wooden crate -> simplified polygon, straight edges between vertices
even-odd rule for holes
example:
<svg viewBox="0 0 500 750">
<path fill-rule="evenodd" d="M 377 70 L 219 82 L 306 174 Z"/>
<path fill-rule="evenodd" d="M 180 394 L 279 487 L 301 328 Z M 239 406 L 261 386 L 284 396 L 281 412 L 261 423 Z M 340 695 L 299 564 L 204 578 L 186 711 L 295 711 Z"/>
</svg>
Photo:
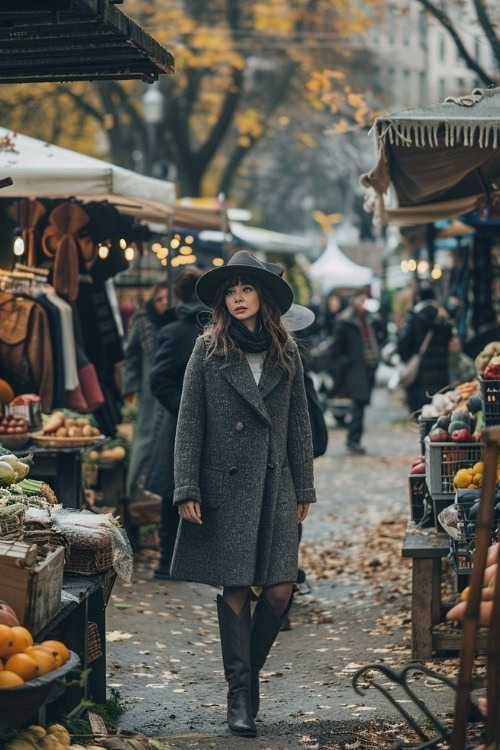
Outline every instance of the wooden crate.
<svg viewBox="0 0 500 750">
<path fill-rule="evenodd" d="M 23 542 L 10 542 L 0 541 L 0 598 L 6 601 L 15 611 L 20 623 L 36 634 L 58 613 L 60 608 L 64 563 L 64 549 L 60 547 L 53 547 L 42 561 L 37 562 L 37 547 Z"/>
</svg>

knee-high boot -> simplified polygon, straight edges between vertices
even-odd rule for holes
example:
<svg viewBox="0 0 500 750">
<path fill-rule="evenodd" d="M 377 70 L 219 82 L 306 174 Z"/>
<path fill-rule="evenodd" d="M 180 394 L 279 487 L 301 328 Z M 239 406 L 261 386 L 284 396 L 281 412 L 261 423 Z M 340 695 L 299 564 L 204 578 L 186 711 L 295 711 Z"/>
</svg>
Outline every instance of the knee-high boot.
<svg viewBox="0 0 500 750">
<path fill-rule="evenodd" d="M 251 698 L 250 694 L 251 680 L 250 646 L 251 632 L 251 615 L 249 598 L 241 614 L 237 615 L 221 596 L 217 596 L 217 604 L 224 671 L 228 685 L 227 706 L 227 719 L 230 731 L 235 735 L 252 737 L 256 736 L 256 726 L 251 711 Z"/>
<path fill-rule="evenodd" d="M 252 619 L 251 644 L 251 696 L 252 716 L 256 718 L 260 705 L 259 682 L 259 672 L 263 667 L 273 644 L 283 623 L 287 618 L 293 599 L 293 594 L 282 616 L 277 616 L 262 594 L 255 607 Z"/>
</svg>

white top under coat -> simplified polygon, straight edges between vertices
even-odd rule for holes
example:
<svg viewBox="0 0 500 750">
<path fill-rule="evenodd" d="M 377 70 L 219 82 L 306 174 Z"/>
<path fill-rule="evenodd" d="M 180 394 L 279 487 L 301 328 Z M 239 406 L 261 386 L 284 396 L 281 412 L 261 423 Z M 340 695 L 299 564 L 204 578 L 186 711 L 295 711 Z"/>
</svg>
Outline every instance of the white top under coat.
<svg viewBox="0 0 500 750">
<path fill-rule="evenodd" d="M 263 351 L 264 352 L 253 353 L 245 352 L 245 356 L 248 362 L 254 378 L 257 385 L 258 385 L 262 374 L 264 360 L 267 352 Z"/>
</svg>

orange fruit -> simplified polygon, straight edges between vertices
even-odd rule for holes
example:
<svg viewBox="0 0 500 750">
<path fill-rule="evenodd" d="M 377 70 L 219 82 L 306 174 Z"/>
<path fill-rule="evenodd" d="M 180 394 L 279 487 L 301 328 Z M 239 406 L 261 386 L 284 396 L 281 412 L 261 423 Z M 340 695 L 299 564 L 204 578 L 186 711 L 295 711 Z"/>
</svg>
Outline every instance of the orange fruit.
<svg viewBox="0 0 500 750">
<path fill-rule="evenodd" d="M 68 649 L 65 644 L 59 641 L 55 640 L 46 640 L 40 644 L 41 646 L 55 650 L 59 654 L 61 658 L 64 664 L 70 657 L 70 653 Z"/>
<path fill-rule="evenodd" d="M 28 629 L 22 626 L 13 626 L 11 629 L 16 637 L 16 645 L 20 640 L 23 645 L 22 652 L 26 648 L 33 645 L 33 639 L 31 634 Z"/>
<path fill-rule="evenodd" d="M 4 657 L 9 655 L 9 651 L 12 647 L 15 641 L 15 636 L 12 632 L 12 628 L 4 624 L 0 624 L 0 657 Z"/>
<path fill-rule="evenodd" d="M 37 664 L 39 669 L 39 676 L 47 674 L 55 669 L 55 661 L 51 652 L 47 649 L 34 647 L 36 648 L 30 648 L 25 651 Z"/>
<path fill-rule="evenodd" d="M 6 658 L 14 654 L 21 653 L 23 652 L 27 644 L 25 642 L 26 638 L 23 632 L 25 629 L 20 626 L 14 626 L 10 628 L 12 636 L 12 641 L 11 645 L 6 647 L 4 651 L 3 656 Z M 15 632 L 14 627 L 17 627 Z"/>
<path fill-rule="evenodd" d="M 8 658 L 5 665 L 7 671 L 13 672 L 23 678 L 24 681 L 28 681 L 33 679 L 39 675 L 39 668 L 37 662 L 29 655 L 22 653 L 16 653 Z"/>
<path fill-rule="evenodd" d="M 62 659 L 58 652 L 51 648 L 45 647 L 41 645 L 36 645 L 26 650 L 26 653 L 31 656 L 34 650 L 44 652 L 50 655 L 52 659 L 53 664 L 52 669 L 58 668 L 63 665 Z"/>
<path fill-rule="evenodd" d="M 18 674 L 6 670 L 0 671 L 0 689 L 5 689 L 20 686 L 24 684 L 24 680 Z"/>
</svg>

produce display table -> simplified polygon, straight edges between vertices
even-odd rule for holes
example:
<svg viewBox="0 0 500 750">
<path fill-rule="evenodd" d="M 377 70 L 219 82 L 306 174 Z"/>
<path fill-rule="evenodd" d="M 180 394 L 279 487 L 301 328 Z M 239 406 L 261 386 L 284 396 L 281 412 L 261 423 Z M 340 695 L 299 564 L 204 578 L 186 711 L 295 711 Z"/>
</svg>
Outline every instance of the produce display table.
<svg viewBox="0 0 500 750">
<path fill-rule="evenodd" d="M 441 622 L 441 559 L 448 556 L 449 550 L 449 539 L 447 535 L 439 533 L 428 535 L 410 531 L 406 535 L 403 543 L 402 556 L 412 559 L 412 658 L 418 660 L 425 660 L 431 657 L 433 649 L 433 636 L 432 627 Z"/>
<path fill-rule="evenodd" d="M 81 509 L 83 503 L 82 476 L 82 458 L 83 454 L 104 444 L 106 442 L 102 440 L 84 447 L 62 448 L 46 448 L 31 444 L 20 450 L 12 451 L 16 456 L 23 456 L 29 453 L 33 454 L 35 462 L 30 472 L 30 478 L 44 481 L 52 487 L 58 499 L 64 498 L 64 507 Z"/>
<path fill-rule="evenodd" d="M 64 575 L 62 600 L 59 612 L 39 633 L 33 634 L 36 642 L 51 638 L 62 640 L 69 649 L 79 654 L 82 670 L 91 669 L 90 673 L 82 688 L 78 685 L 69 687 L 58 703 L 57 710 L 69 713 L 79 705 L 81 700 L 90 698 L 98 704 L 106 701 L 106 627 L 105 622 L 106 608 L 116 577 L 114 569 L 100 575 L 86 576 L 68 573 Z"/>
</svg>

